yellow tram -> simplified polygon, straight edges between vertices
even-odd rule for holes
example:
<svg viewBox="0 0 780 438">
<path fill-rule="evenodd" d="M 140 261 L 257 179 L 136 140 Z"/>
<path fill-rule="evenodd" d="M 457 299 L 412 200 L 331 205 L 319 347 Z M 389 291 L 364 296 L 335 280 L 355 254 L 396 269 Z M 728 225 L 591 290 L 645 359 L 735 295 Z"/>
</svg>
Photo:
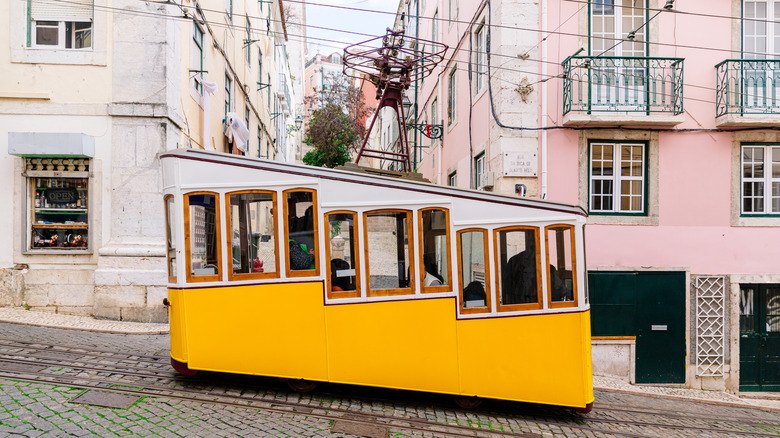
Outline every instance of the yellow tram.
<svg viewBox="0 0 780 438">
<path fill-rule="evenodd" d="M 331 382 L 453 394 L 462 401 L 490 398 L 568 406 L 588 411 L 593 403 L 589 312 L 583 248 L 584 211 L 576 206 L 462 189 L 388 177 L 242 157 L 189 149 L 161 154 L 168 239 L 169 303 L 172 365 L 187 375 L 199 370 L 281 377 L 301 391 L 315 382 Z"/>
</svg>

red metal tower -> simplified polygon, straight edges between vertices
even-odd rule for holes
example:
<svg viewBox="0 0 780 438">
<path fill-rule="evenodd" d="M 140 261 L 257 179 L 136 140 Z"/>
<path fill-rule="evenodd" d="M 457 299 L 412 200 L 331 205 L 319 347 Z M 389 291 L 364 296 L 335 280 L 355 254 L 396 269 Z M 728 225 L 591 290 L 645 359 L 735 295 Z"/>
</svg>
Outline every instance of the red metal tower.
<svg viewBox="0 0 780 438">
<path fill-rule="evenodd" d="M 405 30 L 395 31 L 388 28 L 385 36 L 375 38 L 344 48 L 343 69 L 345 75 L 359 79 L 361 73 L 366 75 L 377 88 L 377 98 L 379 102 L 356 159 L 356 164 L 363 157 L 375 158 L 402 163 L 404 172 L 412 172 L 403 106 L 403 93 L 413 82 L 430 75 L 437 64 L 443 60 L 447 46 L 441 43 L 403 35 Z M 395 151 L 366 148 L 366 144 L 380 111 L 384 106 L 395 109 L 399 132 L 400 151 Z M 370 48 L 372 44 L 382 40 L 382 47 Z"/>
</svg>

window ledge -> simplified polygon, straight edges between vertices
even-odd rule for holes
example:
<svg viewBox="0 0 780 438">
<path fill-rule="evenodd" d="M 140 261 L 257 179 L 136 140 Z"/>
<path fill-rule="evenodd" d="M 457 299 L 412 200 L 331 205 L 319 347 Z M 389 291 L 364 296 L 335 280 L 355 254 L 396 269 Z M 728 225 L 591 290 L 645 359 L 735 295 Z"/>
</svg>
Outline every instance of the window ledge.
<svg viewBox="0 0 780 438">
<path fill-rule="evenodd" d="M 715 123 L 718 128 L 750 128 L 777 127 L 780 123 L 780 114 L 749 114 L 745 115 L 735 114 L 726 114 L 719 117 L 717 117 Z"/>
<path fill-rule="evenodd" d="M 766 217 L 756 216 L 737 216 L 732 219 L 732 226 L 739 227 L 780 227 L 780 216 L 773 216 L 767 215 Z"/>
<path fill-rule="evenodd" d="M 563 116 L 563 125 L 569 127 L 613 127 L 626 126 L 649 127 L 673 127 L 685 121 L 685 114 L 678 115 L 658 114 L 649 115 L 645 114 L 591 113 L 592 114 L 573 112 L 569 112 Z"/>
<path fill-rule="evenodd" d="M 84 65 L 107 66 L 107 55 L 105 51 L 95 50 L 49 49 L 18 47 L 11 50 L 11 61 L 17 63 L 55 64 L 70 65 Z"/>
<path fill-rule="evenodd" d="M 616 214 L 590 214 L 587 219 L 587 225 L 625 225 L 648 226 L 657 226 L 659 223 L 657 216 L 624 215 Z"/>
</svg>

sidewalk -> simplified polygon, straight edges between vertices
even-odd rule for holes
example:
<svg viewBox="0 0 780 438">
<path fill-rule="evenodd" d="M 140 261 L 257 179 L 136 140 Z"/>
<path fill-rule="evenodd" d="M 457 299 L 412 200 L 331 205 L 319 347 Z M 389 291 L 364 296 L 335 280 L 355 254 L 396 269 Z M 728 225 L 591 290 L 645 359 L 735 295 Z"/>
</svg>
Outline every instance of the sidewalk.
<svg viewBox="0 0 780 438">
<path fill-rule="evenodd" d="M 14 323 L 34 326 L 77 330 L 106 333 L 127 334 L 169 334 L 169 325 L 158 323 L 144 323 L 109 320 L 101 320 L 90 317 L 57 314 L 48 312 L 30 311 L 17 308 L 0 307 L 0 322 Z"/>
<path fill-rule="evenodd" d="M 719 391 L 708 391 L 666 386 L 651 386 L 633 385 L 620 379 L 601 376 L 593 376 L 594 390 L 640 395 L 657 398 L 700 402 L 718 405 L 754 408 L 780 413 L 780 393 L 747 393 L 740 396 Z M 126 334 L 169 334 L 169 324 L 128 322 L 109 320 L 101 320 L 88 317 L 57 314 L 47 312 L 29 311 L 21 309 L 0 307 L 0 322 L 55 328 L 107 333 Z"/>
</svg>

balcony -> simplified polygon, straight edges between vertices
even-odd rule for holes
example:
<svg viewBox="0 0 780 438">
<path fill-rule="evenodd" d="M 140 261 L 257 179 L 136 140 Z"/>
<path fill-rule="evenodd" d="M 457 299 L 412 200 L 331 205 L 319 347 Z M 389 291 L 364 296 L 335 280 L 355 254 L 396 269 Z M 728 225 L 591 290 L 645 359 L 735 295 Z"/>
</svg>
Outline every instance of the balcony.
<svg viewBox="0 0 780 438">
<path fill-rule="evenodd" d="M 716 81 L 716 125 L 723 128 L 732 127 L 775 127 L 780 121 L 780 60 L 756 59 L 728 59 L 716 65 L 717 74 Z"/>
<path fill-rule="evenodd" d="M 581 56 L 572 56 L 563 61 L 564 78 L 563 103 L 564 126 L 579 127 L 629 126 L 650 127 L 672 127 L 684 121 L 683 106 L 683 59 L 679 58 L 593 57 Z"/>
</svg>

